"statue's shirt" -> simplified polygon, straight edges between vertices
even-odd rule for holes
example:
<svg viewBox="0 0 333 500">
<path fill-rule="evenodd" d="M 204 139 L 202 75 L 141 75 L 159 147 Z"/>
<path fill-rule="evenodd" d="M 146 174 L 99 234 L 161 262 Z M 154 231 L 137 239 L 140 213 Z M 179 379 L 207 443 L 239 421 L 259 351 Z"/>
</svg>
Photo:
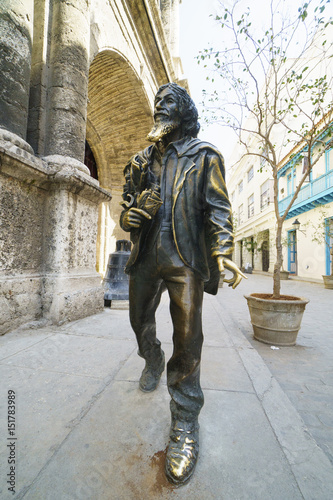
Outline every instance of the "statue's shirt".
<svg viewBox="0 0 333 500">
<path fill-rule="evenodd" d="M 146 243 L 146 251 L 150 251 L 156 243 L 158 251 L 162 249 L 177 253 L 172 232 L 172 189 L 176 172 L 178 159 L 177 151 L 171 144 L 166 150 L 162 157 L 157 151 L 154 157 L 152 169 L 158 184 L 160 185 L 160 196 L 163 203 L 155 217 L 154 222 L 147 236 Z"/>
</svg>

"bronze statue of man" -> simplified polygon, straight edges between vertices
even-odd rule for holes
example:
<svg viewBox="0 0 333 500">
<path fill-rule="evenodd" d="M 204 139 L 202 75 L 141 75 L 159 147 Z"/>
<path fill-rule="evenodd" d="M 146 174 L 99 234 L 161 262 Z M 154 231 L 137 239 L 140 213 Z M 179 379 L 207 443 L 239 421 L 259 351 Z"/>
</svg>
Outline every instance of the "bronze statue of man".
<svg viewBox="0 0 333 500">
<path fill-rule="evenodd" d="M 233 272 L 233 276 L 228 282 L 234 289 L 244 276 L 229 258 L 233 250 L 233 231 L 230 205 L 224 178 L 224 164 L 222 156 L 215 147 L 196 138 L 199 130 L 197 108 L 185 89 L 173 83 L 161 86 L 156 95 L 154 111 L 154 127 L 147 137 L 154 144 L 133 157 L 125 168 L 124 207 L 120 221 L 121 227 L 126 231 L 130 231 L 133 248 L 126 269 L 130 276 L 129 292 L 131 325 L 136 335 L 140 356 L 144 358 L 146 363 L 139 382 L 140 389 L 144 392 L 150 392 L 156 389 L 165 366 L 164 354 L 156 334 L 155 313 L 160 301 L 162 291 L 167 288 L 170 299 L 170 309 L 173 325 L 173 354 L 167 365 L 167 384 L 170 395 L 171 423 L 170 439 L 166 459 L 165 470 L 168 480 L 177 486 L 185 483 L 190 479 L 195 467 L 199 449 L 198 416 L 204 402 L 203 393 L 200 386 L 200 364 L 203 339 L 202 326 L 202 304 L 204 291 L 217 294 L 219 277 L 225 266 Z"/>
</svg>

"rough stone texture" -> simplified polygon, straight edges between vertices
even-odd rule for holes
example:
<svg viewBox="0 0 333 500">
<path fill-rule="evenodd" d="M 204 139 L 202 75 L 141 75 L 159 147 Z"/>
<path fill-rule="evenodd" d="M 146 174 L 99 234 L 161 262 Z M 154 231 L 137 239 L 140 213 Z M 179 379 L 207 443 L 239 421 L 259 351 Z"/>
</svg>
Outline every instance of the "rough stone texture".
<svg viewBox="0 0 333 500">
<path fill-rule="evenodd" d="M 26 134 L 28 114 L 29 86 L 31 62 L 32 36 L 32 21 L 33 1 L 22 1 L 12 0 L 9 7 L 5 9 L 0 6 L 0 126 L 5 128 L 24 139 L 26 138 Z"/>
<path fill-rule="evenodd" d="M 101 287 L 101 277 L 95 272 L 96 250 L 97 220 L 98 211 L 96 204 L 64 189 L 60 189 L 53 185 L 48 199 L 45 214 L 46 225 L 45 232 L 44 267 L 45 271 L 44 286 L 46 291 L 44 299 L 44 315 L 58 323 L 79 318 L 85 315 L 87 311 L 101 310 L 103 306 L 103 291 Z"/>
<path fill-rule="evenodd" d="M 39 13 L 34 18 L 34 24 L 33 28 L 34 36 L 32 52 L 29 106 L 29 111 L 27 135 L 27 139 L 33 148 L 36 154 L 44 154 L 44 147 L 46 124 L 46 111 L 47 93 L 48 69 L 45 59 L 45 55 L 49 49 L 49 38 L 48 34 L 50 13 L 49 12 L 49 4 L 43 0 L 34 0 L 35 11 Z"/>
<path fill-rule="evenodd" d="M 53 3 L 52 10 L 52 22 L 50 52 L 50 69 L 47 108 L 47 127 L 44 152 L 46 155 L 59 154 L 66 156 L 72 156 L 78 160 L 83 161 L 84 155 L 88 83 L 88 57 L 89 35 L 89 8 L 86 0 L 77 0 L 73 3 L 62 0 Z"/>
<path fill-rule="evenodd" d="M 0 277 L 0 316 L 1 320 L 0 331 L 0 335 L 24 323 L 34 320 L 39 319 L 42 313 L 42 280 L 40 274 L 36 273 L 27 273 L 10 276 L 5 272 L 1 270 Z"/>
<path fill-rule="evenodd" d="M 134 2 L 95 0 L 12 0 L 0 3 L 0 164 L 2 230 L 0 236 L 1 287 L 0 334 L 30 320 L 45 320 L 60 323 L 94 313 L 103 307 L 103 290 L 101 282 L 109 255 L 114 249 L 116 239 L 126 237 L 119 228 L 120 197 L 123 181 L 123 169 L 130 156 L 147 145 L 146 136 L 152 123 L 154 94 L 162 83 L 180 80 L 179 65 L 175 64 L 178 33 L 170 29 L 170 5 L 177 6 L 151 0 Z M 98 181 L 90 177 L 87 167 L 83 163 L 86 139 L 97 162 Z M 110 190 L 116 193 L 115 200 L 111 202 Z M 169 13 L 162 21 L 162 10 Z"/>
<path fill-rule="evenodd" d="M 45 191 L 38 188 L 28 182 L 23 183 L 13 178 L 0 176 L 0 284 L 0 334 L 24 322 L 38 318 L 41 314 L 42 309 L 41 292 L 42 283 L 40 273 L 43 260 L 43 216 L 45 201 Z"/>
<path fill-rule="evenodd" d="M 39 269 L 42 263 L 42 248 L 43 216 L 45 200 L 45 192 L 28 183 L 24 183 L 12 178 L 0 177 L 0 233 L 6 237 L 0 239 L 0 268 L 12 273 L 20 273 Z"/>
<path fill-rule="evenodd" d="M 35 161 L 32 155 L 15 147 L 16 152 L 10 153 L 0 148 L 0 180 L 1 184 L 0 209 L 0 263 L 1 267 L 0 282 L 1 297 L 0 302 L 0 334 L 25 322 L 42 318 L 57 323 L 73 320 L 102 309 L 104 292 L 101 283 L 101 276 L 95 271 L 98 205 L 100 201 L 110 199 L 110 195 L 99 187 L 97 182 L 75 168 L 60 168 L 60 164 Z"/>
<path fill-rule="evenodd" d="M 63 189 L 55 189 L 52 185 L 52 190 L 48 198 L 45 210 L 46 227 L 45 230 L 45 250 L 44 265 L 47 272 L 58 272 L 62 270 L 67 270 L 75 268 L 81 268 L 94 269 L 95 263 L 95 252 L 94 245 L 96 244 L 97 220 L 96 208 L 93 203 Z M 86 241 L 86 246 L 79 245 L 79 241 Z"/>
</svg>

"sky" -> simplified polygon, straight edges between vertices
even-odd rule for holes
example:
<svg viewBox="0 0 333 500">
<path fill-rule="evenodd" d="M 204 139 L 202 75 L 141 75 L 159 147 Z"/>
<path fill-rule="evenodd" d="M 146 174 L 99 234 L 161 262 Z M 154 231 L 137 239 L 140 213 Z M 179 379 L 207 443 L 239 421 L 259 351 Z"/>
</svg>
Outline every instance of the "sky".
<svg viewBox="0 0 333 500">
<path fill-rule="evenodd" d="M 207 88 L 206 74 L 201 65 L 198 65 L 196 58 L 200 50 L 208 47 L 210 43 L 217 42 L 220 34 L 218 27 L 210 15 L 216 13 L 218 0 L 182 0 L 180 7 L 180 55 L 182 62 L 184 73 L 184 77 L 188 79 L 191 96 L 197 106 L 200 116 L 200 103 L 202 100 L 202 90 Z M 236 143 L 236 137 L 234 133 L 229 131 L 224 127 L 217 125 L 207 126 L 200 120 L 201 128 L 199 136 L 202 140 L 206 140 L 217 146 L 224 156 L 226 161 L 232 150 L 232 144 Z"/>
</svg>

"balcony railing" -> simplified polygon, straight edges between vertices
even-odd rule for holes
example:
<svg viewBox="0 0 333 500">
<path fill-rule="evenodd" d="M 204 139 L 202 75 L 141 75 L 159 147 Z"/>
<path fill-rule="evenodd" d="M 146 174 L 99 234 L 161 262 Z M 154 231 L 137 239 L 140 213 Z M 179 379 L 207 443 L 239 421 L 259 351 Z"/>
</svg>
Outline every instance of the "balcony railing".
<svg viewBox="0 0 333 500">
<path fill-rule="evenodd" d="M 297 197 L 288 214 L 287 219 L 317 206 L 323 204 L 333 201 L 333 170 L 310 182 L 302 187 Z M 282 215 L 291 201 L 293 195 L 292 194 L 279 201 L 279 213 Z"/>
</svg>

